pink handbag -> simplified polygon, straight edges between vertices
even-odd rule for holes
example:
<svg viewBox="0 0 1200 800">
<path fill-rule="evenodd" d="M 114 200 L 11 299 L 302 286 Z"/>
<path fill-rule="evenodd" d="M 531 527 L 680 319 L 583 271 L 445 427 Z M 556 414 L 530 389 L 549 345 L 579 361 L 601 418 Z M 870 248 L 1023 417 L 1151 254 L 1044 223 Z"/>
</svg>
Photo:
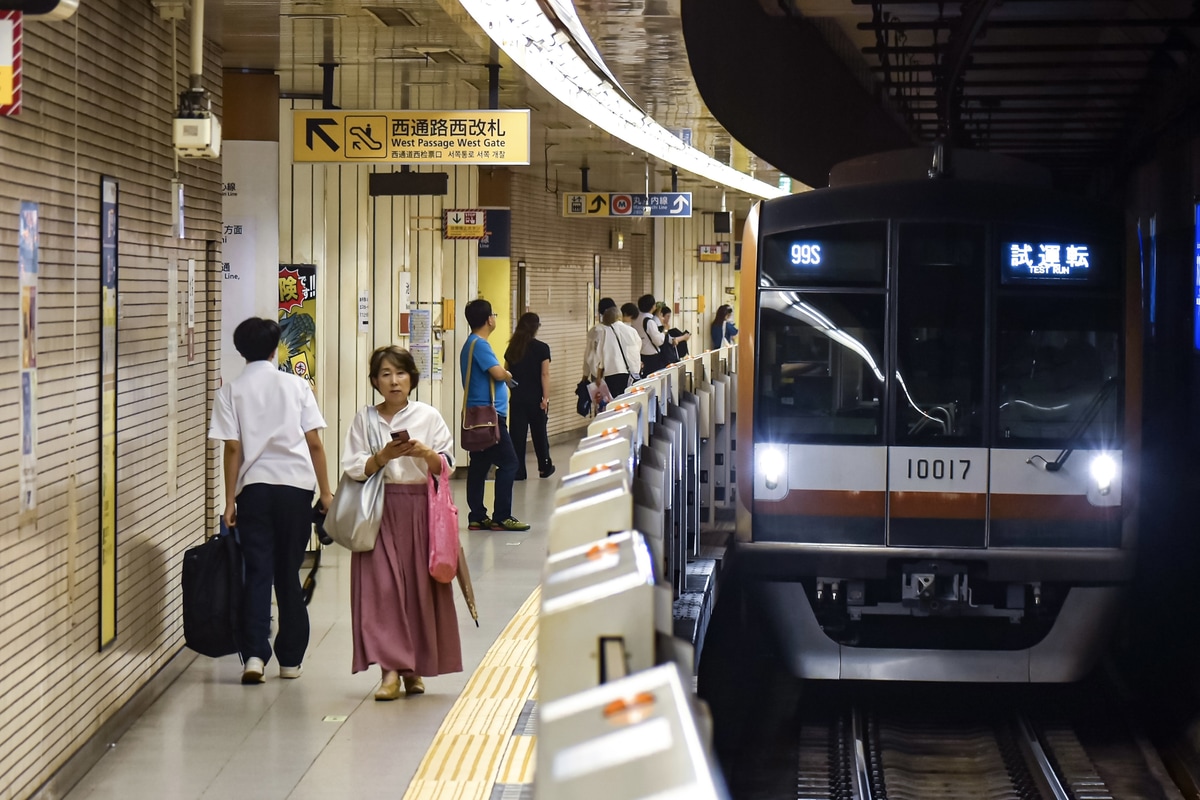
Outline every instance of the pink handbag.
<svg viewBox="0 0 1200 800">
<path fill-rule="evenodd" d="M 450 486 L 450 468 L 445 456 L 441 454 L 442 470 L 440 480 L 436 479 L 432 472 L 428 474 L 429 574 L 438 582 L 449 583 L 455 578 L 459 560 L 459 532 L 458 511 L 453 502 Z"/>
</svg>

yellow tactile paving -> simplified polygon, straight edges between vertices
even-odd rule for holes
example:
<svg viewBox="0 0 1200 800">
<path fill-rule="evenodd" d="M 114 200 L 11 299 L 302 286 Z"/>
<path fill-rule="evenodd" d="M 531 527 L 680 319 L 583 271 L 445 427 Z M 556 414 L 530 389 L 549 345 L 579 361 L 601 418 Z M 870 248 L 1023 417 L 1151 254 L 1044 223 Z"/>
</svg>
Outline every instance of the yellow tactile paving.
<svg viewBox="0 0 1200 800">
<path fill-rule="evenodd" d="M 497 782 L 509 784 L 531 783 L 533 779 L 535 736 L 513 736 L 513 731 L 523 707 L 536 693 L 536 649 L 537 615 L 540 604 L 540 588 L 534 590 L 488 651 L 441 725 L 430 749 L 425 755 L 404 796 L 404 800 L 487 800 Z"/>
</svg>

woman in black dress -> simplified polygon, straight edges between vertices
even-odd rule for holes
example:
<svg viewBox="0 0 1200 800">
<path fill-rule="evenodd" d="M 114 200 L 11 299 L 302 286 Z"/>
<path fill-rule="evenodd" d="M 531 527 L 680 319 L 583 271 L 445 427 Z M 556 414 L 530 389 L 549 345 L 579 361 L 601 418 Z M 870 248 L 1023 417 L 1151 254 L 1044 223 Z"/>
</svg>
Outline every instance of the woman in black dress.
<svg viewBox="0 0 1200 800">
<path fill-rule="evenodd" d="M 535 338 L 540 326 L 540 317 L 529 311 L 521 316 L 505 353 L 505 365 L 516 383 L 510 394 L 509 429 L 518 464 L 515 480 L 525 480 L 527 476 L 525 461 L 527 435 L 531 433 L 540 477 L 549 477 L 556 469 L 551 462 L 547 432 L 551 356 L 549 346 Z"/>
</svg>

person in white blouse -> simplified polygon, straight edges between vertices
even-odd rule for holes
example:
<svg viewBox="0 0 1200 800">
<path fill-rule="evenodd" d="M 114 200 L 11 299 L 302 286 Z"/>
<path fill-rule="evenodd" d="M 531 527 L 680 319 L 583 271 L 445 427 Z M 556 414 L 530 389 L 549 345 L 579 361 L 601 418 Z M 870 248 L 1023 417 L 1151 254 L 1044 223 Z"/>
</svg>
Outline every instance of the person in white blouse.
<svg viewBox="0 0 1200 800">
<path fill-rule="evenodd" d="M 617 397 L 625 391 L 640 364 L 640 352 L 641 342 L 637 332 L 621 321 L 619 309 L 613 307 L 606 310 L 602 318 L 603 332 L 599 343 L 595 382 L 598 386 L 602 380 L 613 397 Z"/>
<path fill-rule="evenodd" d="M 351 593 L 353 641 L 353 673 L 363 671 L 377 663 L 383 672 L 375 700 L 393 700 L 399 698 L 401 677 L 408 696 L 424 693 L 423 677 L 462 671 L 462 657 L 452 586 L 437 582 L 429 575 L 428 473 L 447 481 L 451 475 L 442 475 L 442 456 L 453 467 L 453 436 L 438 411 L 430 405 L 409 398 L 420 377 L 410 352 L 394 345 L 375 349 L 369 364 L 370 383 L 383 398 L 373 415 L 369 406 L 360 410 L 350 426 L 343 449 L 342 468 L 348 476 L 361 481 L 383 469 L 385 484 L 384 516 L 374 550 L 351 554 Z M 376 452 L 368 441 L 369 424 L 381 425 L 380 439 L 388 443 Z"/>
</svg>

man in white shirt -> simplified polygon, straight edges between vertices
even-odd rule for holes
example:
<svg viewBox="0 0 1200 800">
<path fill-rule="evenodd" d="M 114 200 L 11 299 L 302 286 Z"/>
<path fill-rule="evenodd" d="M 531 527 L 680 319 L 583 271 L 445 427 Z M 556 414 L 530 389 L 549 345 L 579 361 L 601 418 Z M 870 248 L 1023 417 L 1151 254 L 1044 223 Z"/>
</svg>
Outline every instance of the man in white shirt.
<svg viewBox="0 0 1200 800">
<path fill-rule="evenodd" d="M 653 313 L 656 303 L 655 298 L 649 293 L 639 298 L 637 302 L 639 313 L 636 322 L 636 331 L 641 340 L 641 348 L 640 353 L 643 366 L 643 375 L 647 375 L 652 373 L 666 365 L 665 360 L 660 353 L 661 347 L 668 338 Z"/>
<path fill-rule="evenodd" d="M 249 318 L 238 325 L 233 336 L 236 349 L 248 362 L 242 374 L 218 390 L 208 438 L 223 440 L 225 499 L 224 521 L 230 528 L 237 527 L 245 566 L 241 652 L 244 666 L 242 684 L 262 684 L 266 662 L 270 661 L 271 589 L 274 584 L 279 613 L 279 629 L 273 646 L 282 678 L 299 678 L 309 638 L 309 621 L 299 574 L 311 529 L 313 488 L 319 488 L 321 509 L 328 509 L 332 500 L 325 454 L 319 433 L 326 425 L 309 384 L 300 377 L 280 371 L 273 362 L 280 340 L 280 326 L 271 319 Z"/>
<path fill-rule="evenodd" d="M 596 374 L 596 367 L 598 356 L 598 343 L 604 327 L 602 323 L 594 326 L 588 331 L 583 362 L 583 380 L 592 380 Z M 605 297 L 598 302 L 598 313 L 602 318 L 606 309 L 617 307 L 613 298 Z"/>
</svg>

